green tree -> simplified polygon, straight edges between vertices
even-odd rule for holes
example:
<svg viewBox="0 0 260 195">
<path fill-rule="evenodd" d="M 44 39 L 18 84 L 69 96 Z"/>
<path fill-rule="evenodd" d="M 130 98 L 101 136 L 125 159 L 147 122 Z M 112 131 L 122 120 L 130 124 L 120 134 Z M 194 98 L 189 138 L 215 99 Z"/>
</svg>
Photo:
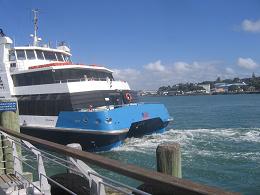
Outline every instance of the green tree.
<svg viewBox="0 0 260 195">
<path fill-rule="evenodd" d="M 221 78 L 219 77 L 217 77 L 216 82 L 221 82 Z"/>
<path fill-rule="evenodd" d="M 237 92 L 240 88 L 240 87 L 236 85 L 232 85 L 228 87 L 228 91 L 233 92 Z"/>
<path fill-rule="evenodd" d="M 255 79 L 256 77 L 254 71 L 252 74 L 252 79 Z"/>
<path fill-rule="evenodd" d="M 237 77 L 233 79 L 233 82 L 236 83 L 240 82 L 240 81 L 239 77 Z"/>
</svg>

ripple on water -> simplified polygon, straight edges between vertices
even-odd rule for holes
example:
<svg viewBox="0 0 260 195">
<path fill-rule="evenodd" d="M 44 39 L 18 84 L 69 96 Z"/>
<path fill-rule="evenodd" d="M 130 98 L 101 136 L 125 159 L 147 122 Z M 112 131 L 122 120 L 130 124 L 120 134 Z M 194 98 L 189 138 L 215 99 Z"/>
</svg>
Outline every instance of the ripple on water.
<svg viewBox="0 0 260 195">
<path fill-rule="evenodd" d="M 162 134 L 155 134 L 138 138 L 133 138 L 127 139 L 123 145 L 113 150 L 112 152 L 122 155 L 131 153 L 128 162 L 136 164 L 140 166 L 156 169 L 155 151 L 158 144 L 176 142 L 181 145 L 182 155 L 182 161 L 183 177 L 195 181 L 214 186 L 218 186 L 233 191 L 242 191 L 250 194 L 251 191 L 256 192 L 257 185 L 257 181 L 260 181 L 260 128 L 227 128 L 205 129 L 202 128 L 198 129 L 172 129 Z M 253 188 L 249 188 L 248 186 L 254 186 Z"/>
<path fill-rule="evenodd" d="M 259 165 L 260 161 L 260 128 L 229 128 L 225 129 L 220 127 L 219 129 L 186 129 L 184 130 L 172 129 L 162 134 L 154 134 L 142 137 L 143 138 L 131 138 L 127 139 L 123 145 L 117 148 L 113 149 L 113 151 L 119 151 L 121 152 L 126 151 L 137 152 L 149 155 L 154 155 L 156 148 L 159 144 L 166 143 L 176 142 L 180 144 L 182 148 L 182 153 L 183 157 L 187 163 L 194 162 L 193 159 L 202 158 L 200 159 L 210 158 L 215 159 L 219 161 L 230 160 L 240 160 L 253 161 Z"/>
</svg>

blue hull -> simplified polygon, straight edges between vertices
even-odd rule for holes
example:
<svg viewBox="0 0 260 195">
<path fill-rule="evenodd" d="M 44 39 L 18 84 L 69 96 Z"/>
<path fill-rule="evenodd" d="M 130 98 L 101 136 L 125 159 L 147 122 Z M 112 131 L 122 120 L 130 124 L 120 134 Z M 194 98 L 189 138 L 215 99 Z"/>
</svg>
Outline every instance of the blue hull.
<svg viewBox="0 0 260 195">
<path fill-rule="evenodd" d="M 66 145 L 72 143 L 80 143 L 80 146 L 81 144 L 83 150 L 91 152 L 107 151 L 122 144 L 123 140 L 126 138 L 127 132 L 128 131 L 124 131 L 117 133 L 96 133 L 92 131 L 86 131 L 64 130 L 52 128 L 46 128 L 32 127 L 22 126 L 21 128 L 21 132 L 25 134 L 33 136 L 50 141 L 61 144 Z"/>
<path fill-rule="evenodd" d="M 129 129 L 128 137 L 139 137 L 144 135 L 153 133 L 158 132 L 163 132 L 165 128 L 171 120 L 167 110 L 163 104 L 151 104 L 140 103 L 136 104 L 131 104 L 118 107 L 114 109 L 108 110 L 97 111 L 89 112 L 60 112 L 56 127 L 63 128 L 72 128 L 87 129 L 100 130 L 106 132 L 112 131 L 116 131 L 122 129 Z"/>
<path fill-rule="evenodd" d="M 65 145 L 71 143 L 78 143 L 82 145 L 83 150 L 95 152 L 109 150 L 119 145 L 128 137 L 140 137 L 144 135 L 155 133 L 162 133 L 165 129 L 171 119 L 165 106 L 161 104 L 149 104 L 140 103 L 136 104 L 131 104 L 118 107 L 111 110 L 107 109 L 100 111 L 95 111 L 73 112 L 72 111 L 60 112 L 58 118 L 55 128 L 51 128 L 21 127 L 22 134 L 23 133 Z"/>
</svg>

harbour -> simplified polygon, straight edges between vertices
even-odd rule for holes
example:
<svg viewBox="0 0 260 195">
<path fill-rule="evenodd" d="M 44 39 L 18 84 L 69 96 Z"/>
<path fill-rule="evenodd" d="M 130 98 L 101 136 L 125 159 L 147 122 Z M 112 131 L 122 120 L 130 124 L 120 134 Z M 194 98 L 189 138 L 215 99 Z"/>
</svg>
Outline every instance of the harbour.
<svg viewBox="0 0 260 195">
<path fill-rule="evenodd" d="M 231 195 L 235 194 L 256 195 L 260 194 L 260 78 L 259 38 L 260 28 L 259 2 L 255 0 L 243 1 L 173 1 L 139 0 L 127 1 L 114 0 L 109 2 L 87 1 L 67 2 L 47 0 L 43 2 L 15 0 L 11 2 L 0 0 L 0 25 L 0 195 L 53 195 L 68 194 L 113 195 L 134 194 L 147 195 Z"/>
<path fill-rule="evenodd" d="M 101 152 L 97 154 L 122 162 L 133 164 L 151 170 L 156 170 L 156 149 L 158 145 L 168 143 L 179 143 L 182 151 L 182 172 L 183 178 L 212 186 L 217 186 L 229 191 L 239 192 L 242 194 L 259 194 L 259 158 L 260 140 L 259 105 L 259 95 L 255 94 L 250 95 L 209 96 L 153 97 L 143 97 L 148 102 L 160 102 L 165 103 L 170 113 L 175 115 L 175 119 L 179 122 L 170 125 L 165 133 L 149 135 L 142 138 L 129 138 L 120 146 L 108 152 Z M 140 183 L 113 173 L 102 170 L 105 175 L 120 181 L 124 180 L 133 187 L 137 187 Z M 56 174 L 65 171 L 47 160 L 47 166 L 50 174 Z M 30 156 L 25 158 L 30 162 Z M 209 107 L 213 108 L 214 103 L 214 111 Z"/>
<path fill-rule="evenodd" d="M 5 100 L 0 104 L 2 105 L 0 118 L 1 124 L 0 128 L 1 138 L 1 159 L 0 190 L 1 194 L 53 194 L 51 195 L 66 194 L 80 195 L 87 194 L 96 194 L 100 195 L 111 194 L 133 194 L 131 193 L 144 195 L 153 194 L 202 194 L 215 194 L 232 195 L 233 193 L 216 188 L 194 183 L 186 180 L 182 180 L 181 165 L 181 154 L 179 144 L 172 143 L 158 146 L 156 150 L 158 172 L 146 170 L 132 165 L 120 162 L 83 151 L 79 143 L 75 143 L 69 144 L 66 146 L 20 133 L 19 124 L 19 116 L 17 102 Z M 85 163 L 88 163 L 108 170 L 143 182 L 143 184 L 136 188 L 107 177 L 102 173 L 97 173 Z M 68 170 L 62 173 L 50 176 L 46 174 L 45 164 L 47 160 L 64 167 Z M 36 168 L 23 157 L 25 151 L 30 152 L 36 156 Z M 23 165 L 37 172 L 36 178 L 34 178 L 33 172 L 24 172 Z M 32 144 L 45 148 L 45 151 L 37 148 Z M 56 155 L 66 155 L 66 159 Z M 48 150 L 57 153 L 52 155 Z"/>
</svg>

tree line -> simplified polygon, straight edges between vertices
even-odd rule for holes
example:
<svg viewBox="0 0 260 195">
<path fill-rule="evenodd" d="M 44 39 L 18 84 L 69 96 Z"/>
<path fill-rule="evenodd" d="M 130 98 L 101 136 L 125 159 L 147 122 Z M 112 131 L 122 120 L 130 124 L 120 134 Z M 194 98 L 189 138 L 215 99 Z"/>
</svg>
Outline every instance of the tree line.
<svg viewBox="0 0 260 195">
<path fill-rule="evenodd" d="M 252 86 L 255 91 L 260 91 L 260 77 L 256 77 L 254 73 L 253 72 L 252 77 L 248 78 L 244 78 L 240 79 L 239 77 L 236 77 L 232 79 L 223 79 L 223 80 L 219 77 L 214 81 L 205 81 L 198 83 L 182 83 L 176 84 L 172 86 L 168 85 L 169 86 L 163 86 L 159 87 L 158 92 L 158 93 L 170 91 L 184 91 L 182 92 L 195 91 L 204 90 L 204 88 L 198 85 L 200 85 L 209 84 L 211 89 L 213 89 L 214 88 L 216 83 L 224 83 L 228 84 L 243 83 L 243 82 L 247 85 L 243 86 L 237 86 L 233 85 L 229 87 L 229 91 L 236 91 L 241 88 L 243 91 L 247 91 L 251 88 L 252 90 Z"/>
</svg>

